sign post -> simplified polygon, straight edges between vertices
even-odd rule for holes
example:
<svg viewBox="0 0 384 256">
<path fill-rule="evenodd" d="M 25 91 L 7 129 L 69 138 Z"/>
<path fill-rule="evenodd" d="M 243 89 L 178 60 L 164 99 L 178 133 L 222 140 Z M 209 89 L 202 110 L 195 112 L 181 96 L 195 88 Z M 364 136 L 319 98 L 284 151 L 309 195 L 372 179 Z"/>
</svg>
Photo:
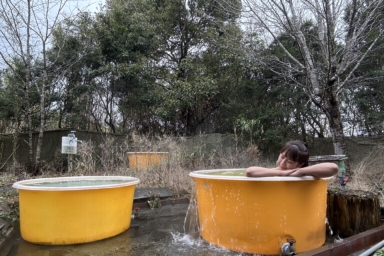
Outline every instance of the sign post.
<svg viewBox="0 0 384 256">
<path fill-rule="evenodd" d="M 75 134 L 75 131 L 71 131 L 67 136 L 62 137 L 62 142 L 61 153 L 66 154 L 68 154 L 68 172 L 71 172 L 72 170 L 72 155 L 77 154 L 77 142 L 81 143 L 81 141 L 76 138 L 74 132 Z"/>
</svg>

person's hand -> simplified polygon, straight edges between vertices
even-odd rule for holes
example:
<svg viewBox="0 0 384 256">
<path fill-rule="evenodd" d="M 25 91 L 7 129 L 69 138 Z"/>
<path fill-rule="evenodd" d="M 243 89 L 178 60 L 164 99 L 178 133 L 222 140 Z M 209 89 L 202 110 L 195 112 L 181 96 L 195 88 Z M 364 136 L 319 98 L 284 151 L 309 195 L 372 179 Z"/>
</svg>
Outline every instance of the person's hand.
<svg viewBox="0 0 384 256">
<path fill-rule="evenodd" d="M 281 173 L 280 177 L 281 176 L 291 176 L 298 177 L 299 173 L 298 174 L 298 169 L 293 169 L 289 170 L 282 170 Z"/>
<path fill-rule="evenodd" d="M 298 168 L 291 170 L 290 174 L 289 175 L 289 176 L 294 177 L 301 177 L 303 176 L 301 172 L 300 173 L 300 168 Z"/>
</svg>

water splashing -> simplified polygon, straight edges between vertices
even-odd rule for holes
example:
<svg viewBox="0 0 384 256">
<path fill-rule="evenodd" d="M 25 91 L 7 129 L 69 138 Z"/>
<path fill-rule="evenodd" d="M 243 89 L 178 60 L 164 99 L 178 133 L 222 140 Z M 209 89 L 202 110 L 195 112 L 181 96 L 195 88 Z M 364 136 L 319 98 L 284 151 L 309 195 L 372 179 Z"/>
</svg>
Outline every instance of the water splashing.
<svg viewBox="0 0 384 256">
<path fill-rule="evenodd" d="M 191 235 L 175 232 L 171 232 L 173 240 L 173 244 L 174 244 L 179 255 L 190 255 L 213 256 L 243 256 L 247 255 L 251 256 L 251 254 L 246 254 L 239 252 L 234 251 L 213 245 L 200 238 L 194 239 L 189 236 Z M 260 256 L 262 255 L 252 254 L 252 256 Z"/>
<path fill-rule="evenodd" d="M 335 243 L 339 243 L 343 242 L 343 239 L 338 236 L 340 235 L 335 235 L 334 240 Z"/>
<path fill-rule="evenodd" d="M 334 233 L 328 221 L 328 219 L 326 219 L 326 222 L 325 222 L 328 227 L 329 231 L 329 236 L 327 236 L 328 243 L 339 243 L 343 242 L 343 239 L 339 236 L 338 232 L 336 232 Z"/>
<path fill-rule="evenodd" d="M 184 233 L 188 235 L 193 239 L 196 239 L 200 237 L 199 223 L 198 214 L 198 208 L 196 198 L 196 193 L 195 189 L 193 189 L 191 195 L 190 201 L 184 222 Z"/>
<path fill-rule="evenodd" d="M 175 232 L 171 232 L 173 238 L 173 242 L 179 244 L 181 243 L 182 244 L 189 246 L 201 246 L 203 242 L 203 240 L 199 239 L 195 239 L 191 238 L 191 236 L 187 234 L 184 234 Z"/>
<path fill-rule="evenodd" d="M 333 234 L 333 231 L 329 223 L 327 218 L 326 217 L 326 222 L 325 222 L 329 229 L 329 233 L 332 237 Z"/>
</svg>

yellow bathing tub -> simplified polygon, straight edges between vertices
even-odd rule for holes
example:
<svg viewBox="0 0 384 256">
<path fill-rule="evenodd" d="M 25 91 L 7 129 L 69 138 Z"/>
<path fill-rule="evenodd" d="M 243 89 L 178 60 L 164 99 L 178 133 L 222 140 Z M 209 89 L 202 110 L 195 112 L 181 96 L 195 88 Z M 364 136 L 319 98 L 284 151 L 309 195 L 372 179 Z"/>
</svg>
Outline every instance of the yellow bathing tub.
<svg viewBox="0 0 384 256">
<path fill-rule="evenodd" d="M 149 167 L 153 167 L 162 163 L 166 162 L 168 158 L 168 152 L 128 152 L 129 169 L 138 170 L 148 169 Z"/>
<path fill-rule="evenodd" d="M 326 237 L 326 215 L 327 179 L 315 179 L 309 176 L 301 178 L 291 177 L 279 177 L 251 178 L 245 177 L 245 170 L 232 169 L 228 170 L 205 170 L 190 172 L 196 186 L 196 194 L 201 236 L 210 243 L 235 251 L 266 255 L 280 255 L 283 244 L 287 243 L 287 239 L 296 239 L 294 245 L 297 254 L 303 252 L 314 249 L 323 245 Z"/>
<path fill-rule="evenodd" d="M 60 245 L 67 244 L 75 244 L 89 242 L 99 240 L 117 235 L 128 229 L 130 225 L 135 185 L 139 183 L 139 179 L 133 177 L 119 176 L 82 176 L 80 177 L 46 178 L 26 180 L 17 182 L 12 186 L 17 189 L 19 193 L 20 215 L 20 223 L 21 235 L 23 239 L 31 243 Z"/>
</svg>

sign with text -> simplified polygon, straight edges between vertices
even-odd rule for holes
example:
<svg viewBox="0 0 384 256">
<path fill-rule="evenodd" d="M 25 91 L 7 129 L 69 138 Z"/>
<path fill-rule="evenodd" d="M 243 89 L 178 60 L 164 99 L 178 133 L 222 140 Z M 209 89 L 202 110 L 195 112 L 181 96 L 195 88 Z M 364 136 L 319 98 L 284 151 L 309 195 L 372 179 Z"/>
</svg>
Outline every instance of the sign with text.
<svg viewBox="0 0 384 256">
<path fill-rule="evenodd" d="M 64 154 L 77 154 L 77 139 L 74 137 L 62 137 L 62 144 L 61 153 Z"/>
</svg>

